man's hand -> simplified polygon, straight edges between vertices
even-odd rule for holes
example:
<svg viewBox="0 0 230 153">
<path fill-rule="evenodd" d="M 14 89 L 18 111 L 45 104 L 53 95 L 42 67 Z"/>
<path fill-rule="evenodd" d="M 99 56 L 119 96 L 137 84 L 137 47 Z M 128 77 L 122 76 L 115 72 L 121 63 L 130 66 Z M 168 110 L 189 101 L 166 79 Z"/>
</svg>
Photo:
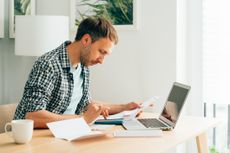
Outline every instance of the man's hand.
<svg viewBox="0 0 230 153">
<path fill-rule="evenodd" d="M 125 105 L 124 110 L 132 110 L 137 108 L 141 108 L 140 104 L 139 104 L 135 102 L 130 102 L 126 104 Z"/>
<path fill-rule="evenodd" d="M 143 103 L 129 102 L 131 103 L 127 103 L 125 107 L 127 108 L 124 110 L 131 110 L 139 108 L 141 108 L 141 104 Z M 139 112 L 138 113 L 136 116 L 136 117 L 140 116 L 140 115 L 143 111 L 142 110 Z M 153 107 L 153 104 L 150 104 L 149 107 Z"/>
<path fill-rule="evenodd" d="M 83 117 L 87 123 L 90 123 L 94 121 L 99 115 L 103 115 L 104 117 L 108 117 L 109 113 L 108 112 L 109 107 L 107 107 L 101 104 L 91 103 L 90 103 L 87 108 L 87 110 L 83 115 Z"/>
<path fill-rule="evenodd" d="M 109 111 L 110 107 L 106 106 L 103 105 L 103 109 L 101 113 L 101 114 L 106 120 L 109 116 Z"/>
<path fill-rule="evenodd" d="M 125 110 L 131 110 L 139 108 L 141 108 L 140 104 L 142 103 L 130 102 L 125 105 Z M 143 112 L 141 111 L 139 112 L 138 113 L 136 116 L 137 117 Z"/>
</svg>

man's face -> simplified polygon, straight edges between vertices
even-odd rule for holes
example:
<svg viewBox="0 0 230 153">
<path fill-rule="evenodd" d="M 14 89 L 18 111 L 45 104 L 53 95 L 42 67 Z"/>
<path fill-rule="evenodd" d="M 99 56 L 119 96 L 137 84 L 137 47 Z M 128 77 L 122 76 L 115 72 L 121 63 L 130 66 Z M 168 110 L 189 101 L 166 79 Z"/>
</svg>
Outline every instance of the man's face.
<svg viewBox="0 0 230 153">
<path fill-rule="evenodd" d="M 83 65 L 87 67 L 95 65 L 99 63 L 102 64 L 104 60 L 105 56 L 111 54 L 112 50 L 112 49 L 114 46 L 114 42 L 113 42 L 108 38 L 102 38 L 92 43 L 91 42 L 87 44 L 81 52 L 81 61 Z"/>
</svg>

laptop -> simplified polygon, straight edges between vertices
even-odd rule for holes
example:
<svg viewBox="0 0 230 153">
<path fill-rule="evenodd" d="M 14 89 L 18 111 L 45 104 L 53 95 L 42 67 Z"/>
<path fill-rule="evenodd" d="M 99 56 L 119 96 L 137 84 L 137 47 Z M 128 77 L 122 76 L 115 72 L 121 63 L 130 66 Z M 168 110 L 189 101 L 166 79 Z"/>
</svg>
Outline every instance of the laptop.
<svg viewBox="0 0 230 153">
<path fill-rule="evenodd" d="M 128 130 L 150 129 L 172 130 L 173 129 L 174 129 L 181 113 L 186 99 L 190 90 L 191 87 L 187 85 L 176 82 L 174 82 L 164 106 L 160 115 L 159 118 L 145 118 L 139 119 L 135 118 L 128 120 L 124 120 L 123 122 L 123 126 Z"/>
</svg>

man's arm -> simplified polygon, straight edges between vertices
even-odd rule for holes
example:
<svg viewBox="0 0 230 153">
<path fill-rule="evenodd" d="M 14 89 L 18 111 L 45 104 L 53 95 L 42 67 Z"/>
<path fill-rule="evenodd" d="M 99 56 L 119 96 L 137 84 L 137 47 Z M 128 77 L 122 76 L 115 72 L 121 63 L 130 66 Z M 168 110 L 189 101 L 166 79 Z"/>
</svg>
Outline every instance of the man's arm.
<svg viewBox="0 0 230 153">
<path fill-rule="evenodd" d="M 108 110 L 107 108 L 108 114 L 109 115 L 116 114 L 122 112 L 122 111 L 131 110 L 138 108 L 140 108 L 140 105 L 139 104 L 135 102 L 131 102 L 124 104 L 105 104 L 105 103 L 93 100 L 92 102 L 98 104 L 103 104 L 104 106 L 109 108 Z M 103 110 L 102 113 L 105 113 Z M 101 114 L 104 116 L 107 116 L 105 115 Z"/>
<path fill-rule="evenodd" d="M 106 107 L 107 105 L 110 109 L 109 108 L 109 113 L 110 115 L 122 112 L 122 111 L 131 110 L 138 108 L 140 108 L 140 105 L 138 103 L 132 102 L 130 102 L 126 104 L 105 104 Z"/>
<path fill-rule="evenodd" d="M 80 115 L 75 115 L 61 114 L 57 114 L 50 112 L 46 110 L 41 110 L 33 112 L 27 112 L 26 115 L 26 119 L 30 119 L 34 120 L 34 128 L 47 128 L 47 127 L 46 123 L 63 120 L 68 119 L 83 117 L 88 124 L 94 121 L 101 113 L 105 108 L 103 106 L 94 104 L 89 104 L 87 108 L 87 110 L 82 116 Z"/>
<path fill-rule="evenodd" d="M 53 113 L 46 110 L 38 110 L 40 111 L 30 112 L 26 113 L 26 119 L 30 119 L 34 120 L 34 128 L 47 128 L 47 127 L 46 123 L 62 120 L 68 119 L 82 117 L 78 115 L 62 115 Z"/>
</svg>

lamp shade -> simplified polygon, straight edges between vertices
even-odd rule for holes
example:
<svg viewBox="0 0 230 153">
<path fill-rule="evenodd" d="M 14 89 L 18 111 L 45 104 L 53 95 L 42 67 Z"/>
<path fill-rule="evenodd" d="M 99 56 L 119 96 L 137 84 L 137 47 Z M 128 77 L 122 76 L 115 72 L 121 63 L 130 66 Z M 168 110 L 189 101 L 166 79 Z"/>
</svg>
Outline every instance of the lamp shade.
<svg viewBox="0 0 230 153">
<path fill-rule="evenodd" d="M 46 52 L 53 50 L 66 40 L 69 40 L 69 18 L 66 16 L 16 16 L 15 23 L 15 53 L 16 55 L 27 56 L 40 56 Z"/>
</svg>

